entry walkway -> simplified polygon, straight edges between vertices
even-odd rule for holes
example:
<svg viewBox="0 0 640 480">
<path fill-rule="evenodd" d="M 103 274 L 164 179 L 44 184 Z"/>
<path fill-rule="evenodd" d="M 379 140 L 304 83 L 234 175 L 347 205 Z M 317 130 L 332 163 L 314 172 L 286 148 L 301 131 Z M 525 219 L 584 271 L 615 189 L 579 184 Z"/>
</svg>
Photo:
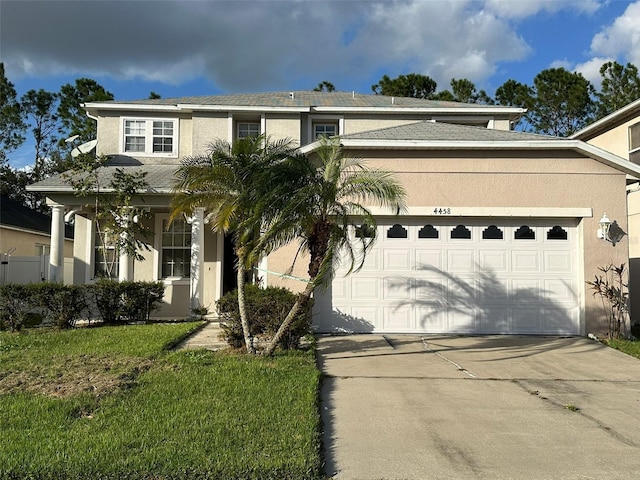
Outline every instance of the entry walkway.
<svg viewBox="0 0 640 480">
<path fill-rule="evenodd" d="M 175 349 L 202 349 L 202 348 L 215 351 L 225 348 L 228 344 L 219 338 L 220 334 L 222 331 L 219 322 L 213 321 L 208 321 L 199 329 L 190 335 L 176 346 Z"/>
</svg>

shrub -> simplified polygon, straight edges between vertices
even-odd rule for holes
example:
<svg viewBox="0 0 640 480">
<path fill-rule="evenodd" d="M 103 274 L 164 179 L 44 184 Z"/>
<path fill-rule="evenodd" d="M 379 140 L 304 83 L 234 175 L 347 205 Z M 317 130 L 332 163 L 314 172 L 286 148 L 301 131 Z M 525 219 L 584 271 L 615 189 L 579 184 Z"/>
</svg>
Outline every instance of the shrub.
<svg viewBox="0 0 640 480">
<path fill-rule="evenodd" d="M 159 306 L 164 294 L 164 286 L 162 282 L 119 282 L 108 280 L 100 280 L 90 285 L 64 285 L 56 283 L 20 284 L 8 284 L 0 286 L 0 329 L 18 330 L 24 326 L 38 323 L 43 318 L 45 322 L 61 328 L 74 327 L 79 319 L 84 316 L 89 319 L 99 316 L 105 324 L 147 321 L 151 312 Z"/>
<path fill-rule="evenodd" d="M 164 286 L 162 282 L 135 282 L 129 281 L 121 282 L 105 279 L 101 279 L 86 287 L 91 291 L 92 299 L 100 317 L 104 323 L 111 324 L 147 321 L 151 312 L 157 308 L 164 295 Z"/>
<path fill-rule="evenodd" d="M 45 322 L 52 324 L 62 329 L 67 328 L 75 327 L 77 320 L 81 318 L 87 311 L 87 301 L 84 286 L 68 285 L 64 285 L 56 283 L 41 283 L 30 285 L 33 295 L 33 299 L 40 307 L 44 307 Z"/>
<path fill-rule="evenodd" d="M 17 331 L 21 329 L 27 318 L 32 305 L 32 295 L 29 285 L 11 284 L 0 285 L 0 330 L 4 330 Z"/>
<path fill-rule="evenodd" d="M 120 310 L 121 284 L 116 281 L 105 279 L 100 279 L 91 285 L 87 285 L 87 289 L 99 316 L 105 324 L 115 324 L 119 322 L 120 318 Z"/>
<path fill-rule="evenodd" d="M 245 298 L 251 336 L 273 338 L 298 296 L 287 289 L 274 287 L 261 288 L 255 285 L 247 285 L 245 289 Z M 216 305 L 217 311 L 223 332 L 222 337 L 229 345 L 237 348 L 244 346 L 244 341 L 237 300 L 237 290 L 232 290 L 219 299 Z M 286 349 L 293 349 L 298 347 L 301 338 L 310 332 L 311 324 L 311 301 L 300 312 L 280 342 L 279 347 Z"/>
<path fill-rule="evenodd" d="M 121 318 L 125 319 L 130 322 L 143 322 L 148 320 L 151 312 L 157 308 L 164 295 L 164 284 L 161 282 L 121 282 Z"/>
</svg>

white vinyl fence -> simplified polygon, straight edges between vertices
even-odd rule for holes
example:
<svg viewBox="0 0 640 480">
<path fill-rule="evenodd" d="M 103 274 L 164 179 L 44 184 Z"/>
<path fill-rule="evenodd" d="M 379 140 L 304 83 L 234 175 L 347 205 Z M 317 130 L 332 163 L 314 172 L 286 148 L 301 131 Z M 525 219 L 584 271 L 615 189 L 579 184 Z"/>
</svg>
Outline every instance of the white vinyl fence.
<svg viewBox="0 0 640 480">
<path fill-rule="evenodd" d="M 0 266 L 0 284 L 13 283 L 25 284 L 42 282 L 48 280 L 49 260 L 49 255 L 25 257 L 17 256 L 13 256 L 4 254 L 0 256 L 1 261 Z M 73 258 L 64 258 L 64 283 L 69 284 L 73 282 Z"/>
</svg>

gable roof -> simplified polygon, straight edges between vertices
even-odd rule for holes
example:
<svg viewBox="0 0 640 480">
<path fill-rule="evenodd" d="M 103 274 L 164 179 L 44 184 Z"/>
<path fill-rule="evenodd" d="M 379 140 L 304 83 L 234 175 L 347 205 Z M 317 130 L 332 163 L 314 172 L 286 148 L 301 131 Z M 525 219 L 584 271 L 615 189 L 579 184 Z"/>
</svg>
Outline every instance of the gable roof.
<svg viewBox="0 0 640 480">
<path fill-rule="evenodd" d="M 489 141 L 493 142 L 512 141 L 533 141 L 550 140 L 561 141 L 561 138 L 543 135 L 463 125 L 453 123 L 439 122 L 427 120 L 408 124 L 341 136 L 342 141 L 355 139 L 389 141 L 427 141 L 450 142 L 476 142 Z"/>
<path fill-rule="evenodd" d="M 340 141 L 345 148 L 378 149 L 448 150 L 569 150 L 593 159 L 633 177 L 640 178 L 640 166 L 609 152 L 579 140 L 512 131 L 506 131 L 429 121 L 422 121 L 406 125 L 341 136 Z M 319 147 L 320 142 L 314 142 L 299 149 L 304 153 L 309 153 Z"/>
<path fill-rule="evenodd" d="M 0 196 L 0 226 L 11 227 L 22 230 L 50 235 L 51 231 L 51 217 L 31 209 L 16 201 L 6 196 Z M 65 225 L 65 238 L 73 239 L 74 235 L 74 231 L 73 227 L 69 225 Z"/>
<path fill-rule="evenodd" d="M 83 105 L 89 113 L 101 110 L 165 111 L 191 111 L 198 110 L 217 111 L 252 111 L 339 112 L 361 112 L 410 113 L 410 112 L 466 115 L 470 114 L 481 115 L 503 115 L 513 119 L 518 118 L 526 111 L 522 108 L 502 106 L 474 104 L 403 97 L 397 97 L 349 92 L 290 91 L 292 92 L 271 92 L 205 96 L 196 96 L 173 98 L 124 101 L 90 102 Z"/>
<path fill-rule="evenodd" d="M 616 111 L 594 122 L 588 126 L 570 136 L 569 138 L 582 140 L 586 141 L 602 133 L 626 122 L 635 117 L 640 116 L 640 99 L 630 103 Z"/>
</svg>

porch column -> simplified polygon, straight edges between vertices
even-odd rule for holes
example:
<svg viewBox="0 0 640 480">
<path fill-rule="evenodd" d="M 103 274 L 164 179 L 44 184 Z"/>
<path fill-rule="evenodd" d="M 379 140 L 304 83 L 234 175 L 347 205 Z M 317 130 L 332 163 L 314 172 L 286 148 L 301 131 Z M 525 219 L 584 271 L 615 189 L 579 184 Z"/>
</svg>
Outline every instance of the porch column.
<svg viewBox="0 0 640 480">
<path fill-rule="evenodd" d="M 51 232 L 50 254 L 49 271 L 49 281 L 60 283 L 64 283 L 64 235 L 65 231 L 64 224 L 64 205 L 56 205 L 52 205 Z"/>
<path fill-rule="evenodd" d="M 119 254 L 118 263 L 118 280 L 121 282 L 132 280 L 132 262 L 130 257 L 126 251 L 121 250 Z M 131 221 L 130 214 L 128 214 L 123 218 L 118 219 L 121 224 L 120 227 L 128 228 L 130 221 Z M 122 244 L 127 244 L 130 233 L 126 230 L 120 234 L 122 239 Z"/>
<path fill-rule="evenodd" d="M 190 305 L 192 309 L 203 305 L 204 250 L 204 208 L 196 208 L 193 215 L 189 220 L 191 227 L 191 245 L 190 268 Z"/>
</svg>

